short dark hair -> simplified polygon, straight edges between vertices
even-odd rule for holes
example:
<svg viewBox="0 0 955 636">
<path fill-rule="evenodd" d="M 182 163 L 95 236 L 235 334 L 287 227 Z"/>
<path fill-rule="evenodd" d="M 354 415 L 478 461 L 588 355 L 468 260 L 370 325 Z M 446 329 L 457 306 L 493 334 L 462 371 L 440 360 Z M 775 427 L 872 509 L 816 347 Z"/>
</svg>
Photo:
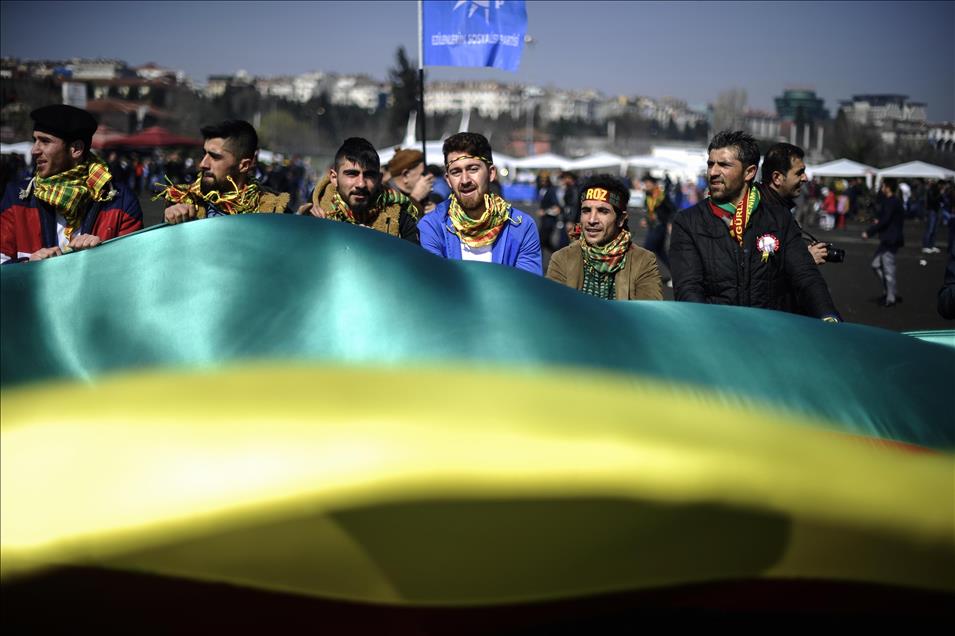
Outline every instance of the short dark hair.
<svg viewBox="0 0 955 636">
<path fill-rule="evenodd" d="M 575 183 L 578 179 L 577 175 L 573 172 L 569 171 L 562 171 L 557 178 L 562 179 L 567 178 L 573 180 Z"/>
<path fill-rule="evenodd" d="M 364 169 L 372 168 L 376 170 L 380 170 L 380 158 L 374 146 L 366 139 L 358 137 L 352 137 L 346 139 L 336 153 L 334 159 L 334 165 L 336 169 L 345 160 L 355 163 Z"/>
<path fill-rule="evenodd" d="M 442 148 L 445 162 L 447 164 L 447 159 L 450 153 L 455 152 L 460 152 L 484 159 L 491 164 L 493 163 L 492 149 L 487 138 L 480 134 L 469 132 L 463 132 L 452 135 L 445 140 Z"/>
<path fill-rule="evenodd" d="M 647 180 L 655 185 L 658 183 L 658 179 L 649 174 L 647 174 L 642 177 L 642 181 L 646 182 Z"/>
<path fill-rule="evenodd" d="M 627 210 L 630 196 L 630 189 L 619 178 L 609 174 L 598 174 L 587 179 L 581 184 L 579 189 L 581 202 L 584 200 L 588 190 L 592 188 L 603 188 L 618 195 L 621 203 L 620 212 L 624 214 Z"/>
<path fill-rule="evenodd" d="M 758 146 L 754 138 L 744 131 L 733 131 L 725 130 L 717 133 L 711 141 L 708 147 L 708 153 L 716 149 L 727 148 L 734 148 L 735 150 L 737 159 L 741 161 L 744 169 L 752 165 L 759 166 L 760 154 Z"/>
<path fill-rule="evenodd" d="M 773 172 L 779 172 L 784 175 L 790 170 L 795 159 L 803 160 L 805 155 L 804 151 L 800 147 L 787 143 L 777 143 L 770 147 L 764 155 L 761 176 L 761 181 L 765 184 L 770 184 L 772 180 L 772 176 Z"/>
<path fill-rule="evenodd" d="M 253 158 L 258 148 L 258 137 L 254 127 L 249 122 L 242 120 L 227 120 L 220 123 L 205 126 L 201 128 L 201 133 L 204 139 L 221 138 L 226 141 L 231 151 L 240 159 Z"/>
<path fill-rule="evenodd" d="M 898 190 L 898 183 L 896 179 L 892 177 L 886 177 L 883 181 L 883 185 L 889 188 L 889 189 L 894 195 Z"/>
</svg>

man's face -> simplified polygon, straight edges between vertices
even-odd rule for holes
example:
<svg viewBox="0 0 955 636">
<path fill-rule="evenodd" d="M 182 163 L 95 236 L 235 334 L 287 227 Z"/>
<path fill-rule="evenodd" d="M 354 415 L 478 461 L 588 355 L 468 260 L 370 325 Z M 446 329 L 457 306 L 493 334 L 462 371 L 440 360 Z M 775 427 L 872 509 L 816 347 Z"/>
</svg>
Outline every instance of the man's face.
<svg viewBox="0 0 955 636">
<path fill-rule="evenodd" d="M 707 165 L 707 172 L 710 195 L 714 201 L 721 203 L 735 201 L 739 198 L 746 183 L 754 177 L 757 169 L 755 165 L 743 167 L 742 163 L 737 157 L 736 149 L 731 147 L 710 150 Z"/>
<path fill-rule="evenodd" d="M 480 159 L 467 157 L 467 153 L 459 152 L 450 152 L 447 157 L 447 163 L 448 167 L 446 177 L 448 184 L 464 212 L 472 218 L 478 218 L 484 211 L 484 197 L 489 191 L 489 183 L 496 178 L 496 168 L 488 165 Z"/>
<path fill-rule="evenodd" d="M 234 189 L 227 179 L 231 177 L 239 188 L 245 185 L 247 176 L 252 164 L 252 160 L 247 158 L 240 160 L 230 149 L 224 138 L 211 138 L 204 141 L 204 156 L 199 165 L 201 173 L 201 189 L 204 194 L 214 190 L 221 192 L 230 192 Z"/>
<path fill-rule="evenodd" d="M 794 157 L 791 164 L 790 168 L 785 175 L 775 171 L 772 176 L 774 189 L 784 198 L 794 198 L 799 194 L 802 184 L 808 181 L 804 160 Z"/>
<path fill-rule="evenodd" d="M 33 163 L 36 168 L 36 175 L 42 178 L 46 178 L 66 171 L 78 165 L 82 157 L 81 143 L 78 148 L 75 142 L 72 147 L 63 140 L 48 133 L 35 131 L 33 135 L 34 143 L 31 152 Z"/>
<path fill-rule="evenodd" d="M 425 166 L 423 162 L 410 169 L 403 172 L 401 176 L 402 188 L 406 193 L 411 192 L 422 177 L 425 170 Z"/>
<path fill-rule="evenodd" d="M 626 218 L 626 214 L 618 214 L 610 204 L 604 201 L 587 199 L 581 203 L 581 215 L 580 220 L 583 237 L 587 244 L 595 247 L 604 245 L 614 239 L 622 228 Z"/>
<path fill-rule="evenodd" d="M 337 190 L 338 194 L 346 203 L 352 211 L 362 213 L 367 211 L 380 192 L 382 176 L 380 170 L 372 167 L 363 167 L 358 164 L 347 159 L 343 159 L 341 163 L 329 172 L 330 181 Z"/>
</svg>

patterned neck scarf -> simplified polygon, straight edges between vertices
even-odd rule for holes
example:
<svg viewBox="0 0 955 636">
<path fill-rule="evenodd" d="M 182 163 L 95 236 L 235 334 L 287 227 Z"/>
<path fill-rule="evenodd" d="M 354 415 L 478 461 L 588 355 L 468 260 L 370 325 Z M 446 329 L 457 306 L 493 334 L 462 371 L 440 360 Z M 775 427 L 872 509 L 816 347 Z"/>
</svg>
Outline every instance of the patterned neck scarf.
<svg viewBox="0 0 955 636">
<path fill-rule="evenodd" d="M 364 215 L 364 220 L 359 219 L 337 192 L 333 195 L 332 210 L 327 213 L 326 218 L 337 221 L 358 225 L 364 225 L 371 226 L 384 209 L 390 205 L 410 203 L 410 199 L 399 191 L 389 188 L 385 188 Z"/>
<path fill-rule="evenodd" d="M 493 244 L 503 229 L 505 222 L 511 220 L 509 213 L 511 208 L 510 204 L 496 194 L 489 193 L 484 196 L 485 211 L 477 220 L 473 219 L 464 212 L 454 194 L 450 195 L 449 217 L 461 241 L 471 248 L 481 247 Z"/>
<path fill-rule="evenodd" d="M 631 243 L 631 233 L 626 230 L 621 230 L 614 239 L 602 246 L 591 246 L 582 238 L 580 243 L 584 256 L 585 265 L 600 273 L 615 273 L 624 267 L 627 253 Z"/>
<path fill-rule="evenodd" d="M 27 198 L 32 190 L 37 199 L 54 207 L 66 220 L 65 235 L 68 241 L 74 232 L 78 229 L 82 222 L 90 202 L 98 202 L 109 201 L 117 194 L 116 190 L 107 187 L 112 178 L 106 165 L 97 161 L 90 161 L 76 166 L 62 173 L 45 178 L 35 176 L 20 194 L 21 199 Z"/>
<path fill-rule="evenodd" d="M 256 212 L 261 194 L 259 184 L 254 180 L 240 189 L 231 177 L 227 177 L 228 182 L 232 185 L 233 190 L 223 194 L 216 190 L 205 193 L 201 192 L 201 176 L 188 186 L 177 186 L 171 183 L 157 194 L 152 200 L 163 198 L 174 204 L 181 203 L 195 204 L 204 203 L 213 205 L 226 214 L 242 214 Z"/>
<path fill-rule="evenodd" d="M 603 299 L 612 300 L 616 299 L 616 291 L 615 284 L 616 272 L 604 273 L 598 271 L 588 265 L 585 260 L 585 264 L 581 292 Z"/>
<path fill-rule="evenodd" d="M 728 230 L 741 246 L 745 230 L 751 221 L 752 214 L 759 204 L 760 196 L 757 188 L 751 187 L 748 192 L 744 191 L 739 204 L 735 206 L 730 202 L 717 204 L 710 197 L 709 202 L 711 212 L 718 217 L 732 219 Z"/>
</svg>

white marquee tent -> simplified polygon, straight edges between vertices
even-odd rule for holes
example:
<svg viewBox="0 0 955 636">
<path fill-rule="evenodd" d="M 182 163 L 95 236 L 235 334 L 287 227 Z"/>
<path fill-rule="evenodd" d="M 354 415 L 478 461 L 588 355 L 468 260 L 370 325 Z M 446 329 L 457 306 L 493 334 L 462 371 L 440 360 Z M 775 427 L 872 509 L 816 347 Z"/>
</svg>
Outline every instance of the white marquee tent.
<svg viewBox="0 0 955 636">
<path fill-rule="evenodd" d="M 924 178 L 947 179 L 955 178 L 955 171 L 939 166 L 920 161 L 912 161 L 887 168 L 878 171 L 878 177 L 880 180 L 886 177 L 901 178 Z"/>
<path fill-rule="evenodd" d="M 627 162 L 626 158 L 610 152 L 601 151 L 587 156 L 572 160 L 567 165 L 568 169 L 575 170 L 592 170 L 600 168 L 614 168 L 623 173 Z"/>
<path fill-rule="evenodd" d="M 872 178 L 878 172 L 877 168 L 847 159 L 843 158 L 821 164 L 806 167 L 806 173 L 810 178 L 823 177 L 834 178 L 832 177 L 852 178 L 856 177 L 865 178 L 868 187 L 872 187 Z"/>
<path fill-rule="evenodd" d="M 540 169 L 566 169 L 571 164 L 571 160 L 565 157 L 551 153 L 544 153 L 514 160 L 513 164 L 514 168 L 535 170 Z"/>
<path fill-rule="evenodd" d="M 11 144 L 0 144 L 0 154 L 19 154 L 23 156 L 26 163 L 28 165 L 32 164 L 32 153 L 33 142 L 29 141 L 22 142 Z"/>
</svg>

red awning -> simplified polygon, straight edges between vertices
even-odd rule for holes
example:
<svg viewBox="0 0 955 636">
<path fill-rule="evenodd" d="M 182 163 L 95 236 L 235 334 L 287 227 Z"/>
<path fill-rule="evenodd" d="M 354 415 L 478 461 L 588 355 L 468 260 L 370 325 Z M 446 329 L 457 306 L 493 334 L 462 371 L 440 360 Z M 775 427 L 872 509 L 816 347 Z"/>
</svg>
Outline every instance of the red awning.
<svg viewBox="0 0 955 636">
<path fill-rule="evenodd" d="M 104 144 L 112 140 L 127 136 L 123 133 L 115 130 L 101 123 L 92 137 L 92 148 L 98 150 L 104 148 Z"/>
<path fill-rule="evenodd" d="M 204 143 L 201 139 L 174 134 L 159 126 L 153 126 L 135 134 L 113 138 L 103 142 L 103 148 L 115 148 L 119 147 L 138 148 L 148 148 L 182 146 L 200 146 Z"/>
</svg>

